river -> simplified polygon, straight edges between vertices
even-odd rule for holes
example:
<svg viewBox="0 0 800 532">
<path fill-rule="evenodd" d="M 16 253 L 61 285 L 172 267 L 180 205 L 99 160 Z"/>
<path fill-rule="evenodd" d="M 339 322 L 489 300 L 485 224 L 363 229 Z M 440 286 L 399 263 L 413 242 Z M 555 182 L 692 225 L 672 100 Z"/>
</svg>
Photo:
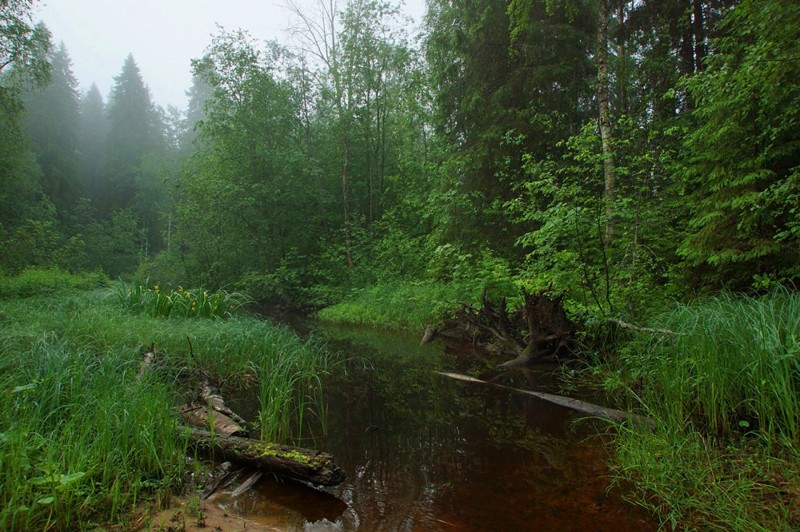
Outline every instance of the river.
<svg viewBox="0 0 800 532">
<path fill-rule="evenodd" d="M 449 347 L 438 341 L 420 348 L 418 339 L 405 334 L 359 328 L 314 324 L 312 333 L 326 339 L 330 350 L 340 353 L 342 361 L 322 380 L 326 401 L 327 432 L 299 443 L 329 451 L 348 475 L 343 485 L 318 491 L 301 484 L 267 479 L 236 500 L 224 495 L 217 502 L 248 519 L 284 530 L 450 531 L 463 530 L 511 531 L 526 530 L 653 530 L 659 527 L 647 512 L 624 501 L 616 488 L 610 488 L 611 474 L 605 462 L 607 426 L 541 400 L 502 389 L 447 379 L 435 371 L 454 371 L 497 380 L 501 384 L 541 391 L 556 391 L 552 368 L 510 371 L 499 375 L 491 369 L 496 363 L 467 346 Z M 236 407 L 252 417 L 256 401 L 241 396 L 233 399 Z"/>
</svg>

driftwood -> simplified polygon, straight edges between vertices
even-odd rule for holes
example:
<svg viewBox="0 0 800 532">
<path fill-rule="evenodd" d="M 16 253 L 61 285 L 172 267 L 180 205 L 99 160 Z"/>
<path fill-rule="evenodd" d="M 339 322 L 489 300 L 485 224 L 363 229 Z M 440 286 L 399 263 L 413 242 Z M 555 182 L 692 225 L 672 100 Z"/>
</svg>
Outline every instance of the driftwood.
<svg viewBox="0 0 800 532">
<path fill-rule="evenodd" d="M 200 400 L 215 411 L 226 416 L 239 425 L 246 425 L 246 421 L 226 406 L 224 400 L 220 394 L 215 391 L 207 380 L 205 380 L 200 391 Z"/>
<path fill-rule="evenodd" d="M 194 427 L 205 429 L 213 429 L 215 433 L 221 434 L 225 436 L 229 436 L 248 437 L 248 433 L 243 427 L 228 416 L 217 411 L 206 405 L 188 404 L 180 407 L 180 414 L 182 419 L 188 424 Z"/>
<path fill-rule="evenodd" d="M 676 334 L 674 331 L 667 329 L 650 328 L 638 326 L 625 322 L 619 319 L 613 318 L 609 318 L 608 321 L 617 325 L 621 327 L 638 332 L 644 332 L 652 334 L 660 334 L 666 336 L 672 336 Z"/>
<path fill-rule="evenodd" d="M 643 426 L 652 429 L 656 427 L 653 419 L 623 411 L 604 407 L 576 399 L 547 393 L 528 390 L 524 390 L 482 380 L 462 374 L 446 372 L 436 372 L 444 376 L 462 381 L 490 385 L 535 397 L 591 416 L 605 419 L 619 423 L 629 422 L 635 426 Z"/>
<path fill-rule="evenodd" d="M 236 489 L 231 492 L 231 496 L 235 498 L 239 497 L 250 489 L 260 480 L 263 475 L 263 471 L 255 471 L 240 485 Z"/>
<path fill-rule="evenodd" d="M 198 428 L 212 430 L 216 433 L 228 436 L 248 437 L 249 433 L 244 427 L 247 421 L 227 407 L 221 395 L 212 388 L 206 377 L 200 387 L 199 398 L 203 404 L 190 403 L 181 407 L 180 412 L 181 418 L 188 424 Z"/>
<path fill-rule="evenodd" d="M 345 473 L 334 462 L 332 456 L 324 452 L 270 443 L 233 436 L 224 436 L 197 429 L 190 429 L 189 436 L 192 446 L 199 451 L 207 453 L 216 459 L 224 460 L 270 473 L 304 481 L 317 485 L 332 486 L 340 484 L 345 478 Z"/>
<path fill-rule="evenodd" d="M 142 346 L 141 351 L 143 357 L 137 377 L 139 381 L 151 369 L 156 360 L 160 355 L 159 349 L 153 344 L 148 348 Z"/>
<path fill-rule="evenodd" d="M 212 478 L 207 481 L 201 495 L 201 500 L 206 500 L 220 488 L 225 486 L 232 482 L 239 474 L 241 470 L 233 470 L 233 464 L 229 460 L 221 464 L 215 472 Z"/>
</svg>

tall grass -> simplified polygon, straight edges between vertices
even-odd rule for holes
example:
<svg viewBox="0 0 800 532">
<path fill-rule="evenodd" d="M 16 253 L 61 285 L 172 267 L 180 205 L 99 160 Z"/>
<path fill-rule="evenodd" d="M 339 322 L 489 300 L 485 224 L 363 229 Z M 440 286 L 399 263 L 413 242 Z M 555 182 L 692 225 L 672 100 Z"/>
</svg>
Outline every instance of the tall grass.
<svg viewBox="0 0 800 532">
<path fill-rule="evenodd" d="M 0 453 L 0 530 L 77 529 L 119 520 L 143 497 L 165 498 L 184 481 L 186 442 L 177 424 L 174 408 L 195 391 L 186 388 L 181 376 L 196 374 L 200 366 L 218 382 L 237 386 L 257 381 L 265 400 L 259 421 L 263 436 L 283 442 L 300 435 L 292 428 L 310 412 L 321 412 L 321 388 L 318 376 L 329 361 L 316 344 L 299 340 L 290 330 L 257 319 L 237 316 L 227 320 L 200 320 L 175 317 L 163 318 L 123 312 L 102 290 L 88 293 L 48 294 L 22 299 L 0 299 Z M 153 370 L 138 380 L 141 346 L 156 343 L 162 354 Z"/>
<path fill-rule="evenodd" d="M 177 487 L 182 481 L 186 444 L 178 437 L 177 424 L 172 412 L 174 394 L 166 384 L 154 379 L 137 380 L 136 361 L 122 349 L 98 355 L 75 348 L 53 334 L 43 334 L 25 349 L 3 350 L 0 405 L 0 530 L 69 529 L 76 523 L 89 523 L 92 518 L 117 519 L 137 501 L 142 490 Z"/>
<path fill-rule="evenodd" d="M 778 292 L 760 299 L 728 295 L 688 305 L 680 305 L 657 321 L 657 327 L 673 330 L 676 334 L 671 338 L 659 338 L 652 341 L 646 355 L 634 359 L 644 379 L 644 388 L 650 392 L 649 402 L 671 426 L 680 427 L 690 421 L 700 430 L 722 435 L 729 435 L 736 432 L 756 430 L 771 438 L 785 437 L 793 441 L 800 441 L 800 293 Z"/>
<path fill-rule="evenodd" d="M 0 298 L 15 297 L 28 297 L 39 294 L 50 293 L 64 293 L 65 291 L 84 290 L 103 286 L 106 282 L 106 277 L 100 273 L 88 273 L 74 274 L 55 268 L 37 268 L 31 267 L 18 274 L 13 276 L 0 275 Z"/>
<path fill-rule="evenodd" d="M 656 511 L 670 525 L 688 528 L 750 530 L 798 529 L 800 525 L 800 293 L 779 291 L 761 298 L 727 295 L 675 306 L 651 325 L 675 331 L 674 336 L 659 336 L 640 344 L 624 359 L 627 373 L 636 376 L 643 391 L 640 397 L 659 428 L 654 432 L 620 429 L 616 443 L 618 474 L 638 487 L 634 500 Z"/>
<path fill-rule="evenodd" d="M 171 316 L 190 317 L 223 318 L 231 317 L 233 313 L 249 301 L 246 294 L 239 292 L 228 292 L 221 290 L 211 292 L 203 289 L 185 289 L 179 286 L 177 290 L 163 289 L 156 284 L 151 287 L 134 283 L 127 283 L 119 281 L 112 287 L 112 293 L 123 307 L 132 311 L 141 312 L 154 317 L 167 317 Z"/>
</svg>

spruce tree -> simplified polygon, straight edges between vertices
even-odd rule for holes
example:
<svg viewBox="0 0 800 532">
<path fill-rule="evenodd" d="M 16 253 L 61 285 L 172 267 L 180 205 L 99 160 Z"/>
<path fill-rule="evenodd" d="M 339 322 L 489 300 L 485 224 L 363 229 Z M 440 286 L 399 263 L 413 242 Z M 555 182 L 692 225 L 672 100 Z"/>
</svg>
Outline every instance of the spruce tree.
<svg viewBox="0 0 800 532">
<path fill-rule="evenodd" d="M 106 137 L 108 133 L 108 125 L 103 98 L 96 84 L 92 85 L 81 101 L 80 112 L 80 133 L 79 156 L 80 168 L 84 190 L 90 198 L 96 201 L 101 197 L 101 185 L 103 176 L 105 161 Z"/>
<path fill-rule="evenodd" d="M 115 77 L 115 84 L 112 89 L 107 112 L 109 127 L 107 140 L 105 181 L 101 204 L 98 209 L 105 214 L 130 206 L 134 199 L 136 191 L 135 183 L 143 158 L 148 154 L 157 150 L 162 146 L 159 119 L 140 71 L 132 55 L 128 55 L 124 63 L 121 73 Z"/>
</svg>

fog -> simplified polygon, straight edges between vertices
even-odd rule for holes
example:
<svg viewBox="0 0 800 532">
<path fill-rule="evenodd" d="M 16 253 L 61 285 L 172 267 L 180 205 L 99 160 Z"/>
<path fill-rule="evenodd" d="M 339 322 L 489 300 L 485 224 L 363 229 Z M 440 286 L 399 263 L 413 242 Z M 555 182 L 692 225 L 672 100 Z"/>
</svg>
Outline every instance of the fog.
<svg viewBox="0 0 800 532">
<path fill-rule="evenodd" d="M 37 6 L 36 16 L 48 26 L 56 43 L 63 40 L 73 62 L 73 71 L 84 91 L 96 82 L 103 95 L 107 96 L 126 56 L 132 53 L 156 103 L 162 106 L 174 105 L 184 109 L 187 99 L 185 92 L 191 85 L 191 59 L 200 57 L 220 25 L 229 30 L 244 29 L 257 39 L 274 39 L 288 45 L 291 39 L 292 16 L 284 1 L 227 0 L 140 0 L 136 2 L 109 2 L 105 0 L 50 0 Z M 402 10 L 418 24 L 424 15 L 424 0 L 409 0 Z M 298 4 L 305 10 L 312 11 L 318 0 L 299 0 Z"/>
</svg>

